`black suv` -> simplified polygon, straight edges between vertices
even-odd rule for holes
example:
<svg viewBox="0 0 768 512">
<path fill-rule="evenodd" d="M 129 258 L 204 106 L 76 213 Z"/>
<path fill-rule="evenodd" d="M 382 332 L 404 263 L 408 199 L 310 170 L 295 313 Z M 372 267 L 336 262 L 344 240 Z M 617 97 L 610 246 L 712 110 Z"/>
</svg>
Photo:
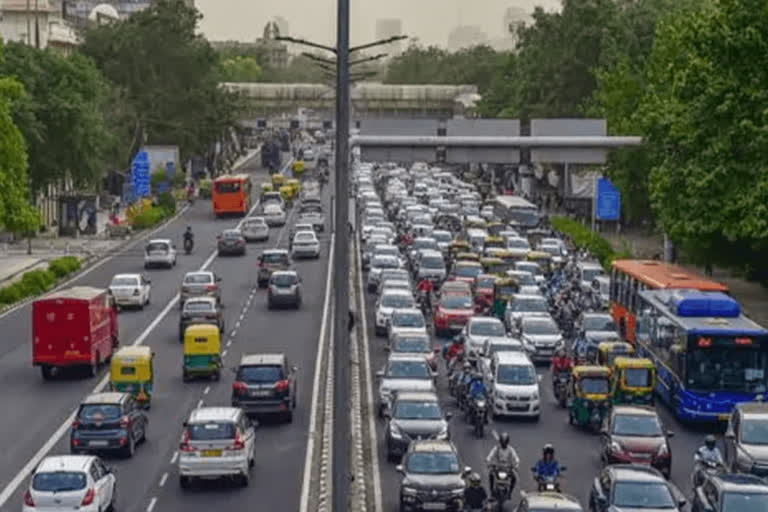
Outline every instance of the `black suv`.
<svg viewBox="0 0 768 512">
<path fill-rule="evenodd" d="M 397 469 L 403 476 L 400 488 L 400 511 L 445 510 L 456 512 L 463 510 L 463 497 L 466 486 L 465 479 L 471 472 L 471 467 L 463 467 L 455 446 L 448 440 L 418 440 L 411 442 L 403 458 L 402 465 L 398 465 Z"/>
<path fill-rule="evenodd" d="M 692 512 L 751 512 L 768 510 L 768 486 L 765 481 L 753 475 L 735 474 L 724 474 L 722 475 L 710 476 L 705 479 L 703 484 L 695 490 L 692 507 Z"/>
<path fill-rule="evenodd" d="M 296 380 L 297 368 L 289 366 L 287 358 L 284 354 L 255 354 L 243 356 L 239 365 L 235 370 L 236 376 L 232 386 L 232 395 L 231 400 L 232 406 L 242 408 L 248 415 L 278 415 L 283 417 L 286 421 L 291 422 L 296 404 Z"/>
<path fill-rule="evenodd" d="M 629 464 L 619 464 L 609 466 L 601 471 L 598 477 L 594 481 L 590 494 L 589 503 L 590 512 L 606 512 L 610 510 L 628 510 L 641 509 L 645 512 L 680 512 L 687 502 L 679 489 L 665 479 L 664 475 L 657 470 L 648 466 Z"/>
<path fill-rule="evenodd" d="M 81 404 L 71 428 L 70 443 L 71 454 L 77 454 L 116 451 L 128 458 L 132 457 L 137 444 L 146 440 L 146 431 L 149 418 L 143 409 L 130 394 L 116 392 L 92 393 Z"/>
</svg>

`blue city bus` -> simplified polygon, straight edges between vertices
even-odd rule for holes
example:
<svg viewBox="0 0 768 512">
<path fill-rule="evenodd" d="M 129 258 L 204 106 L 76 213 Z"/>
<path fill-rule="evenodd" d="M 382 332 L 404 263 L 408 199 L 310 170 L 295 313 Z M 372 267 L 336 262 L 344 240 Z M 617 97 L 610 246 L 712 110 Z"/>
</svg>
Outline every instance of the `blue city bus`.
<svg viewBox="0 0 768 512">
<path fill-rule="evenodd" d="M 641 300 L 637 318 L 637 353 L 654 361 L 657 371 L 656 395 L 674 411 L 678 419 L 687 422 L 710 422 L 727 421 L 736 403 L 765 400 L 768 383 L 768 331 L 742 314 L 738 302 L 722 292 L 703 292 L 695 290 L 648 290 L 637 293 Z"/>
</svg>

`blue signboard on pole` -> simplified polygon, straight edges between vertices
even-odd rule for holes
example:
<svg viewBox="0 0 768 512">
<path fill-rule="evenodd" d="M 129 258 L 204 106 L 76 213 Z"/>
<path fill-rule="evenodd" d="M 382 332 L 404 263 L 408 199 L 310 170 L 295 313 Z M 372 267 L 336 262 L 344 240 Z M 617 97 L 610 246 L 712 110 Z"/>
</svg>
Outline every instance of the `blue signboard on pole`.
<svg viewBox="0 0 768 512">
<path fill-rule="evenodd" d="M 595 216 L 597 220 L 606 221 L 618 221 L 620 217 L 620 192 L 613 186 L 608 178 L 599 178 L 596 185 Z"/>
<path fill-rule="evenodd" d="M 149 157 L 146 151 L 140 151 L 134 158 L 131 165 L 131 180 L 134 197 L 139 198 L 149 196 L 151 192 L 150 179 L 150 166 Z"/>
</svg>

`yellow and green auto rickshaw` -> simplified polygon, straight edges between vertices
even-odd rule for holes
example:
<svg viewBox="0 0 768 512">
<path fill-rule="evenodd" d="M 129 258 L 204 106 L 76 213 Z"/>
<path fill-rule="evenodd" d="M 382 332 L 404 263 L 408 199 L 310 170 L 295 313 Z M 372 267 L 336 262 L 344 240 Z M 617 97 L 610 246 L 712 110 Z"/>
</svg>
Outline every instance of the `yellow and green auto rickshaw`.
<svg viewBox="0 0 768 512">
<path fill-rule="evenodd" d="M 287 207 L 292 206 L 293 200 L 293 196 L 294 188 L 289 185 L 285 184 L 279 188 L 279 192 Z"/>
<path fill-rule="evenodd" d="M 598 345 L 594 363 L 600 366 L 604 366 L 610 369 L 613 367 L 613 363 L 616 358 L 621 356 L 628 357 L 632 357 L 635 352 L 634 346 L 629 343 L 621 341 L 617 339 L 618 340 L 606 341 L 601 341 Z"/>
<path fill-rule="evenodd" d="M 297 160 L 295 161 L 294 161 L 291 167 L 292 168 L 292 172 L 294 177 L 299 177 L 304 173 L 305 169 L 305 164 L 303 160 Z"/>
<path fill-rule="evenodd" d="M 471 252 L 460 252 L 456 254 L 454 258 L 453 258 L 455 262 L 464 261 L 470 261 L 480 263 L 481 259 L 477 253 Z"/>
<path fill-rule="evenodd" d="M 499 236 L 494 236 L 489 234 L 485 239 L 484 248 L 495 248 L 504 249 L 506 245 L 504 239 Z"/>
<path fill-rule="evenodd" d="M 506 271 L 510 269 L 510 265 L 500 258 L 492 257 L 488 257 L 484 258 L 480 258 L 480 262 L 483 266 L 485 273 L 490 274 L 496 275 L 499 277 L 506 277 Z"/>
<path fill-rule="evenodd" d="M 501 277 L 494 282 L 494 292 L 492 313 L 504 323 L 507 304 L 512 300 L 514 295 L 520 292 L 520 284 L 516 279 L 507 277 Z"/>
<path fill-rule="evenodd" d="M 271 176 L 271 180 L 273 188 L 273 190 L 279 190 L 280 187 L 284 185 L 285 177 L 280 173 L 276 173 Z"/>
<path fill-rule="evenodd" d="M 110 388 L 115 391 L 131 393 L 137 402 L 146 408 L 150 408 L 153 385 L 153 360 L 154 354 L 149 346 L 127 346 L 121 348 L 112 355 L 110 366 Z"/>
<path fill-rule="evenodd" d="M 485 230 L 487 227 L 487 221 L 481 218 L 477 217 L 470 217 L 464 220 L 464 226 L 465 230 L 472 229 L 478 229 Z"/>
<path fill-rule="evenodd" d="M 543 274 L 546 275 L 551 273 L 553 269 L 552 260 L 553 258 L 551 254 L 546 252 L 540 251 L 530 251 L 525 259 L 537 263 L 540 267 Z"/>
<path fill-rule="evenodd" d="M 655 366 L 650 359 L 618 356 L 614 359 L 611 380 L 612 400 L 614 404 L 630 404 L 653 405 L 653 391 L 655 386 L 656 372 Z"/>
<path fill-rule="evenodd" d="M 285 181 L 285 184 L 293 188 L 293 198 L 295 198 L 299 196 L 301 189 L 301 184 L 300 180 L 293 178 Z"/>
<path fill-rule="evenodd" d="M 220 334 L 218 326 L 210 324 L 192 324 L 186 328 L 184 335 L 183 376 L 185 382 L 194 377 L 209 377 L 219 381 L 222 366 Z"/>
<path fill-rule="evenodd" d="M 600 366 L 575 366 L 571 372 L 568 390 L 569 424 L 590 428 L 595 431 L 599 430 L 605 417 L 610 410 L 611 405 L 610 394 L 610 369 Z"/>
<path fill-rule="evenodd" d="M 272 183 L 270 182 L 264 182 L 262 183 L 261 184 L 261 197 L 263 198 L 264 194 L 274 191 L 274 187 Z"/>
<path fill-rule="evenodd" d="M 448 252 L 449 258 L 454 259 L 456 255 L 463 252 L 467 252 L 471 251 L 472 246 L 468 241 L 464 240 L 454 240 L 449 244 L 448 248 Z"/>
<path fill-rule="evenodd" d="M 506 228 L 504 224 L 496 221 L 492 221 L 487 223 L 486 229 L 489 235 L 489 236 L 502 238 L 502 243 L 504 242 L 503 237 L 499 234 L 504 231 Z M 501 246 L 503 247 L 506 245 L 504 244 Z"/>
</svg>

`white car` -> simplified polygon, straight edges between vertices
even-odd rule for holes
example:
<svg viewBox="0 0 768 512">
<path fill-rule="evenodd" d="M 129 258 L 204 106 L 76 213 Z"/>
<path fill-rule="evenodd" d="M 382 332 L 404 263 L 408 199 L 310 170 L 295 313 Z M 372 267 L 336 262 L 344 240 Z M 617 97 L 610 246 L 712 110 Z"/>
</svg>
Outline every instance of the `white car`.
<svg viewBox="0 0 768 512">
<path fill-rule="evenodd" d="M 314 231 L 299 231 L 294 235 L 291 243 L 292 251 L 292 256 L 296 259 L 304 257 L 315 258 L 315 259 L 320 257 L 320 244 Z"/>
<path fill-rule="evenodd" d="M 372 293 L 377 290 L 382 271 L 386 269 L 399 269 L 402 267 L 402 263 L 399 257 L 391 255 L 376 255 L 371 260 L 369 274 L 367 280 L 367 285 L 368 291 Z"/>
<path fill-rule="evenodd" d="M 257 241 L 264 241 L 269 239 L 269 227 L 263 217 L 249 217 L 244 220 L 241 228 L 241 232 L 246 242 Z"/>
<path fill-rule="evenodd" d="M 376 335 L 383 336 L 387 334 L 388 326 L 392 315 L 395 309 L 401 309 L 405 308 L 410 309 L 415 308 L 416 304 L 413 295 L 410 290 L 389 290 L 382 293 L 377 302 L 375 310 L 375 329 Z"/>
<path fill-rule="evenodd" d="M 169 268 L 175 266 L 177 253 L 175 245 L 170 239 L 154 239 L 149 241 L 145 247 L 144 264 L 145 269 L 155 266 L 164 266 Z"/>
<path fill-rule="evenodd" d="M 279 205 L 275 204 L 269 204 L 264 207 L 263 214 L 265 221 L 268 226 L 281 226 L 285 225 L 286 221 L 286 213 Z"/>
<path fill-rule="evenodd" d="M 151 281 L 141 274 L 117 274 L 113 278 L 109 286 L 109 290 L 118 306 L 130 306 L 137 307 L 141 309 L 150 302 Z"/>
<path fill-rule="evenodd" d="M 491 409 L 493 416 L 523 416 L 538 419 L 540 415 L 540 396 L 538 379 L 534 365 L 524 352 L 497 352 L 492 358 L 490 368 L 490 383 Z"/>
<path fill-rule="evenodd" d="M 322 207 L 320 204 L 310 204 L 301 206 L 298 215 L 298 221 L 304 223 L 308 223 L 312 225 L 315 230 L 322 232 L 325 228 L 325 219 Z"/>
<path fill-rule="evenodd" d="M 116 478 L 113 470 L 98 457 L 91 455 L 63 455 L 46 457 L 35 469 L 28 490 L 24 493 L 22 512 L 56 511 L 100 512 L 114 509 L 114 503 L 116 499 Z"/>
<path fill-rule="evenodd" d="M 522 318 L 521 325 L 521 330 L 520 334 L 523 341 L 535 348 L 535 352 L 532 358 L 536 361 L 549 361 L 560 344 L 564 341 L 561 333 L 555 321 L 549 316 L 531 316 Z"/>
<path fill-rule="evenodd" d="M 428 391 L 435 392 L 434 375 L 426 358 L 419 354 L 390 354 L 384 370 L 377 372 L 377 376 L 380 380 L 379 387 L 379 413 L 380 417 L 388 409 L 395 394 L 402 391 Z"/>
<path fill-rule="evenodd" d="M 503 339 L 507 337 L 506 330 L 503 323 L 498 318 L 489 316 L 473 316 L 465 325 L 463 332 L 465 343 L 465 350 L 467 357 L 470 361 L 475 361 L 480 357 L 483 345 L 487 339 Z"/>
<path fill-rule="evenodd" d="M 411 308 L 407 309 L 396 309 L 392 312 L 388 326 L 388 340 L 390 341 L 399 336 L 412 333 L 427 333 L 427 325 L 421 310 L 416 308 Z"/>
<path fill-rule="evenodd" d="M 384 281 L 382 281 L 379 287 L 379 294 L 380 296 L 384 294 L 388 291 L 392 291 L 396 290 L 401 291 L 405 291 L 412 294 L 412 286 L 410 281 L 403 279 L 387 279 Z"/>
<path fill-rule="evenodd" d="M 185 423 L 180 443 L 178 460 L 180 484 L 183 489 L 189 487 L 195 478 L 208 479 L 226 477 L 236 479 L 241 486 L 248 486 L 250 470 L 254 463 L 255 443 L 255 428 L 242 409 L 234 407 L 220 407 L 214 406 L 194 409 Z"/>
<path fill-rule="evenodd" d="M 543 296 L 538 294 L 532 295 L 516 294 L 513 295 L 505 312 L 505 321 L 507 328 L 511 331 L 515 331 L 524 317 L 537 316 L 550 317 L 548 300 Z"/>
<path fill-rule="evenodd" d="M 507 246 L 506 248 L 509 252 L 511 256 L 518 257 L 523 257 L 527 256 L 531 249 L 530 245 L 527 239 L 522 237 L 510 237 L 506 239 Z"/>
</svg>

